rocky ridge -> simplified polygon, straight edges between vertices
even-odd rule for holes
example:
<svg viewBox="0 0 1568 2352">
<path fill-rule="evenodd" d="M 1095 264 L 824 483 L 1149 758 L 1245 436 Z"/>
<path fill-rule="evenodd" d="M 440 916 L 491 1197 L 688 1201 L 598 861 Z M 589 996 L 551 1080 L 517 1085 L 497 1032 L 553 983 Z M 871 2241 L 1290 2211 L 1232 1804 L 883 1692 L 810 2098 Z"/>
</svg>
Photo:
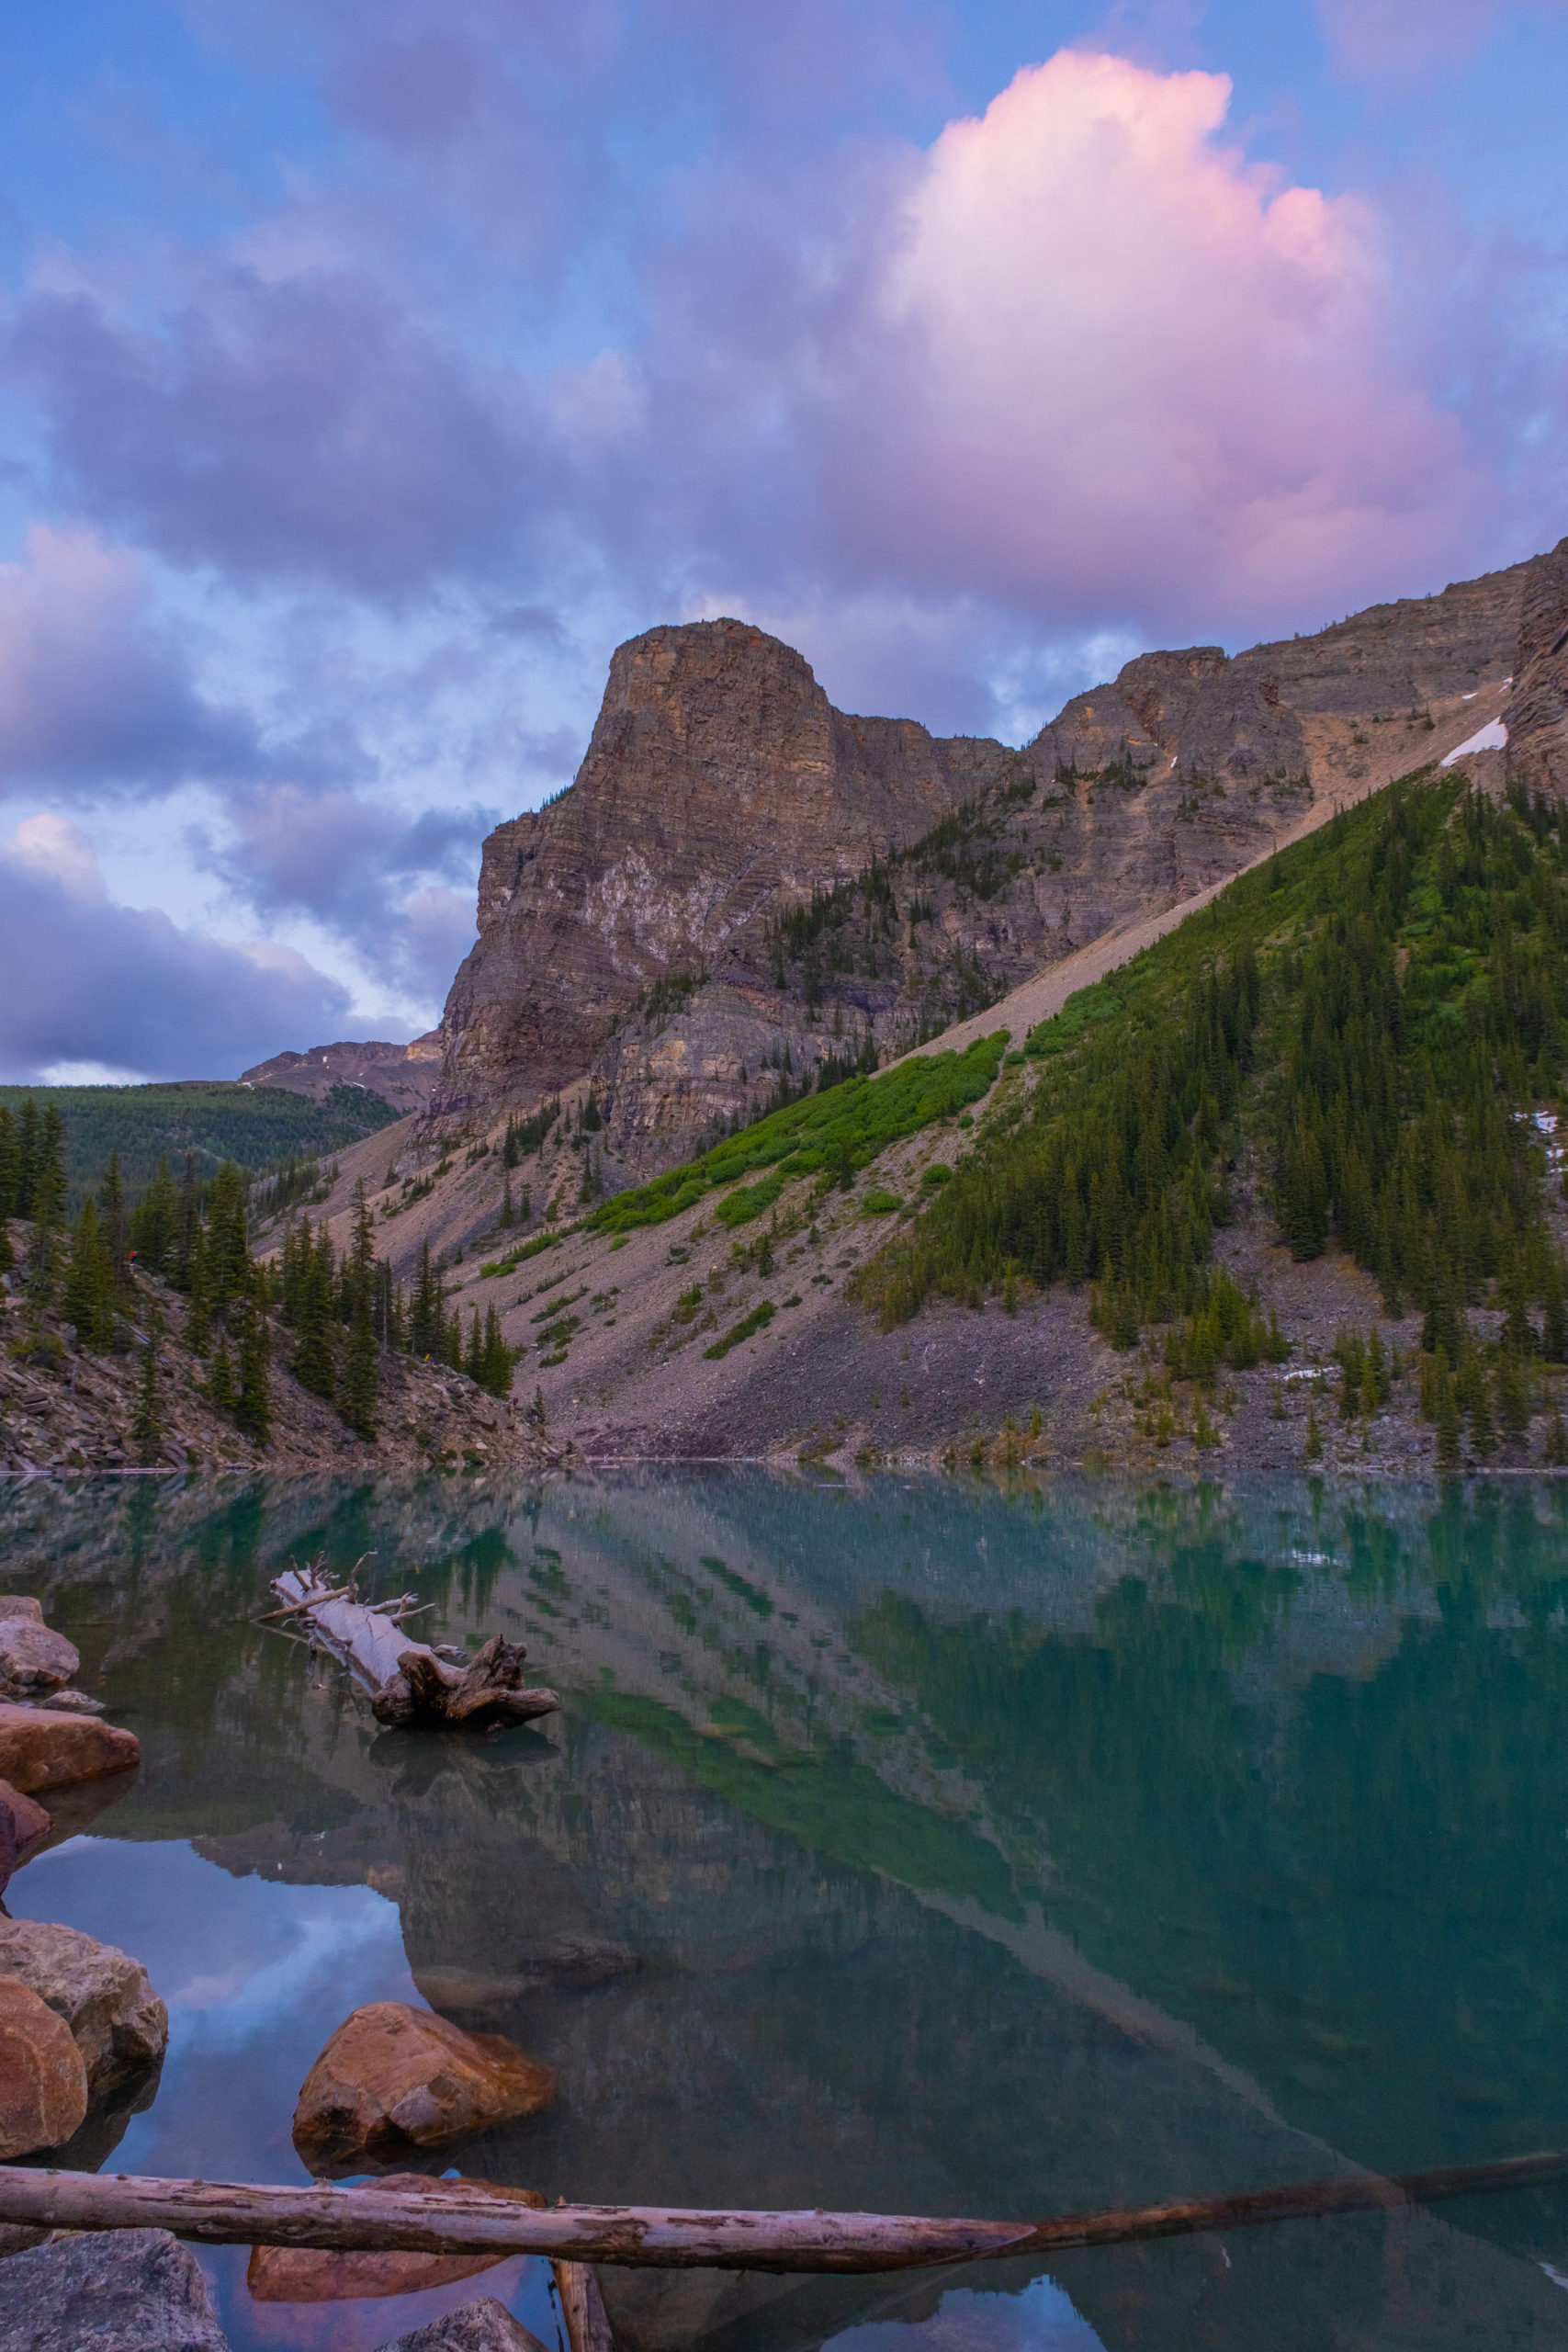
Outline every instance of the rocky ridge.
<svg viewBox="0 0 1568 2352">
<path fill-rule="evenodd" d="M 617 650 L 587 756 L 573 785 L 545 808 L 501 825 L 484 844 L 475 947 L 456 978 L 444 1016 L 428 1140 L 577 1084 L 593 1092 L 598 1182 L 640 1178 L 766 1104 L 782 1066 L 797 1076 L 874 1046 L 884 1058 L 987 1004 L 1111 931 L 1193 897 L 1329 809 L 1462 741 L 1483 707 L 1515 685 L 1521 758 L 1568 775 L 1568 699 L 1557 622 L 1565 558 L 1562 550 L 1431 595 L 1376 606 L 1321 631 L 1228 657 L 1216 646 L 1137 656 L 1111 683 L 1078 695 L 1021 751 L 987 739 L 938 739 L 912 722 L 848 717 L 834 708 L 798 652 L 734 619 L 656 628 Z"/>
<path fill-rule="evenodd" d="M 440 1039 L 434 1031 L 403 1045 L 377 1040 L 313 1046 L 304 1052 L 286 1051 L 241 1073 L 241 1084 L 255 1087 L 276 1087 L 322 1101 L 339 1085 L 359 1086 L 376 1094 L 402 1113 L 425 1108 L 440 1064 Z"/>
</svg>

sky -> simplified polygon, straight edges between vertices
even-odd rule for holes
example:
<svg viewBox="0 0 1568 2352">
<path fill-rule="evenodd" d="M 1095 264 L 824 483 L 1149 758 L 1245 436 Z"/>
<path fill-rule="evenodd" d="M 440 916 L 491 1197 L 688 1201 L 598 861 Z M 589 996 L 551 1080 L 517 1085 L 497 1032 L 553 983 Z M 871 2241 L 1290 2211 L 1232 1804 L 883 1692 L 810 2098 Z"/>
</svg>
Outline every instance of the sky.
<svg viewBox="0 0 1568 2352">
<path fill-rule="evenodd" d="M 839 706 L 1023 741 L 1073 694 L 1149 645 L 1249 644 L 1520 560 L 1568 534 L 1567 0 L 796 0 L 788 9 L 706 0 L 0 0 L 0 1078 L 229 1076 L 283 1047 L 425 1030 L 471 940 L 479 843 L 490 826 L 560 791 L 582 757 L 614 646 L 655 623 L 737 614 L 799 646 Z"/>
</svg>

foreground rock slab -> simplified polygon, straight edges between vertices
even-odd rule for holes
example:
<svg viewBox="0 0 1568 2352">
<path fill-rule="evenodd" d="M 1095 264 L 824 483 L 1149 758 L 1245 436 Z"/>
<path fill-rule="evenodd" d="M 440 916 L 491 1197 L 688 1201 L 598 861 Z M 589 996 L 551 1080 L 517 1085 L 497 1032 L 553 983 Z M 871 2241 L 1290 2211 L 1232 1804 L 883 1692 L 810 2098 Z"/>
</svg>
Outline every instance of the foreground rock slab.
<svg viewBox="0 0 1568 2352">
<path fill-rule="evenodd" d="M 55 2147 L 71 2138 L 84 2121 L 88 2107 L 87 2075 L 82 2056 L 66 2023 L 33 1992 L 14 1979 L 0 1978 L 0 2161 Z M 0 2344 L 10 2344 L 0 2324 Z"/>
<path fill-rule="evenodd" d="M 306 2302 L 377 2298 L 421 2291 L 475 2277 L 510 2258 L 505 2252 L 446 2256 L 397 2251 L 336 2253 L 322 2249 L 258 2246 L 252 2249 L 247 2272 L 247 2288 L 257 2301 Z M 547 2200 L 541 2193 L 464 2177 L 441 2179 L 416 2173 L 385 2176 L 377 2185 L 382 2190 L 410 2189 L 424 2194 L 469 2192 L 542 2210 Z"/>
<path fill-rule="evenodd" d="M 293 2120 L 293 2143 L 314 2171 L 348 2169 L 356 2156 L 389 2157 L 411 2147 L 427 2148 L 543 2110 L 556 2097 L 557 2075 L 502 2036 L 467 2033 L 439 2016 L 400 2003 L 383 2002 L 357 2009 L 333 2034 L 306 2077 Z"/>
<path fill-rule="evenodd" d="M 134 1769 L 140 1760 L 140 1746 L 134 1734 L 89 1715 L 0 1702 L 0 1776 L 24 1793 L 36 1793 L 78 1781 L 108 1776 Z"/>
<path fill-rule="evenodd" d="M 378 2347 L 380 2352 L 544 2352 L 538 2339 L 494 2299 L 486 2297 Z"/>
<path fill-rule="evenodd" d="M 154 1991 L 143 1965 L 121 1951 L 68 1927 L 25 1919 L 0 1920 L 0 1979 L 23 1984 L 65 2022 L 84 2057 L 91 2101 L 104 2098 L 161 2063 L 168 2043 L 167 2006 Z"/>
<path fill-rule="evenodd" d="M 7 2352 L 230 2352 L 213 2314 L 201 2271 L 190 2253 L 164 2231 L 139 2230 L 65 2235 L 0 2262 L 0 2343 Z"/>
<path fill-rule="evenodd" d="M 0 1781 L 0 1896 L 4 1892 L 17 1868 L 43 1842 L 51 1826 L 50 1814 L 5 1781 Z"/>
</svg>

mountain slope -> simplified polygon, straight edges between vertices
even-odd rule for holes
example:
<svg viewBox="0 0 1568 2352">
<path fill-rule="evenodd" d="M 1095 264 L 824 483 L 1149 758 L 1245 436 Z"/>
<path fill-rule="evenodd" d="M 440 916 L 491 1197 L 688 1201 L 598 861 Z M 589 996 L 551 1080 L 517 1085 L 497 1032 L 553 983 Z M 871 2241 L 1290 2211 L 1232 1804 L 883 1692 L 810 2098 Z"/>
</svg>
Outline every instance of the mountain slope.
<svg viewBox="0 0 1568 2352">
<path fill-rule="evenodd" d="M 1217 647 L 1138 656 L 1111 684 L 1077 696 L 1021 752 L 979 739 L 935 740 L 913 723 L 850 718 L 834 710 L 798 653 L 734 620 L 655 629 L 617 651 L 589 752 L 574 784 L 546 808 L 501 827 L 486 844 L 479 892 L 479 942 L 453 983 L 433 1105 L 437 1129 L 591 1080 L 605 1183 L 639 1179 L 757 1113 L 784 1058 L 796 1074 L 874 1047 L 886 1058 L 966 1018 L 1096 941 L 1192 899 L 1349 799 L 1453 747 L 1504 708 L 1529 641 L 1544 663 L 1523 735 L 1551 733 L 1562 558 L 1545 558 L 1228 659 Z"/>
</svg>

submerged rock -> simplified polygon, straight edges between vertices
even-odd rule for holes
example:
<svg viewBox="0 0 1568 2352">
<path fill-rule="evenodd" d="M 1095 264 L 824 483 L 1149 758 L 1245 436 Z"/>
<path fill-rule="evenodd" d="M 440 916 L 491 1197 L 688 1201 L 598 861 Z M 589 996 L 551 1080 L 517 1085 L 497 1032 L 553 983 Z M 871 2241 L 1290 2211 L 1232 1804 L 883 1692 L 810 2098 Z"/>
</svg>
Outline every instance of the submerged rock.
<svg viewBox="0 0 1568 2352">
<path fill-rule="evenodd" d="M 88 2103 L 86 2071 L 79 2050 L 65 2022 L 35 1994 L 15 1979 L 0 1978 L 0 2161 L 54 2147 L 70 2139 L 85 2118 Z M 11 2342 L 0 2324 L 0 2345 Z"/>
<path fill-rule="evenodd" d="M 7 2352 L 230 2352 L 212 2311 L 202 2274 L 192 2255 L 165 2231 L 136 2230 L 65 2234 L 0 2262 L 0 2342 Z"/>
<path fill-rule="evenodd" d="M 82 2053 L 92 2101 L 103 2099 L 161 2063 L 168 2041 L 166 2004 L 154 1992 L 143 1965 L 122 1951 L 72 1928 L 26 1919 L 0 1919 L 0 1979 L 22 1983 L 65 2022 Z"/>
<path fill-rule="evenodd" d="M 539 2341 L 496 2300 L 488 2296 L 380 2346 L 378 2352 L 544 2352 Z"/>
<path fill-rule="evenodd" d="M 246 2284 L 253 2298 L 260 2301 L 308 2302 L 375 2298 L 422 2291 L 479 2275 L 510 2257 L 505 2253 L 446 2256 L 398 2251 L 334 2252 L 325 2249 L 259 2246 L 251 2250 Z M 540 2210 L 547 2201 L 541 2193 L 465 2177 L 434 2178 L 418 2173 L 386 2176 L 376 2184 L 379 2190 L 404 2190 L 423 2194 L 479 2194 Z"/>
<path fill-rule="evenodd" d="M 36 1792 L 76 1781 L 117 1774 L 135 1768 L 141 1758 L 136 1735 L 87 1715 L 13 1702 L 0 1702 L 0 1776 L 23 1792 Z"/>
<path fill-rule="evenodd" d="M 557 2075 L 502 2036 L 468 2034 L 439 2016 L 396 2002 L 373 2003 L 355 2012 L 332 2037 L 307 2075 L 292 2122 L 295 2146 L 313 2169 L 345 2168 L 359 2154 L 391 2156 L 409 2146 L 428 2147 L 543 2110 L 556 2097 Z"/>
</svg>

